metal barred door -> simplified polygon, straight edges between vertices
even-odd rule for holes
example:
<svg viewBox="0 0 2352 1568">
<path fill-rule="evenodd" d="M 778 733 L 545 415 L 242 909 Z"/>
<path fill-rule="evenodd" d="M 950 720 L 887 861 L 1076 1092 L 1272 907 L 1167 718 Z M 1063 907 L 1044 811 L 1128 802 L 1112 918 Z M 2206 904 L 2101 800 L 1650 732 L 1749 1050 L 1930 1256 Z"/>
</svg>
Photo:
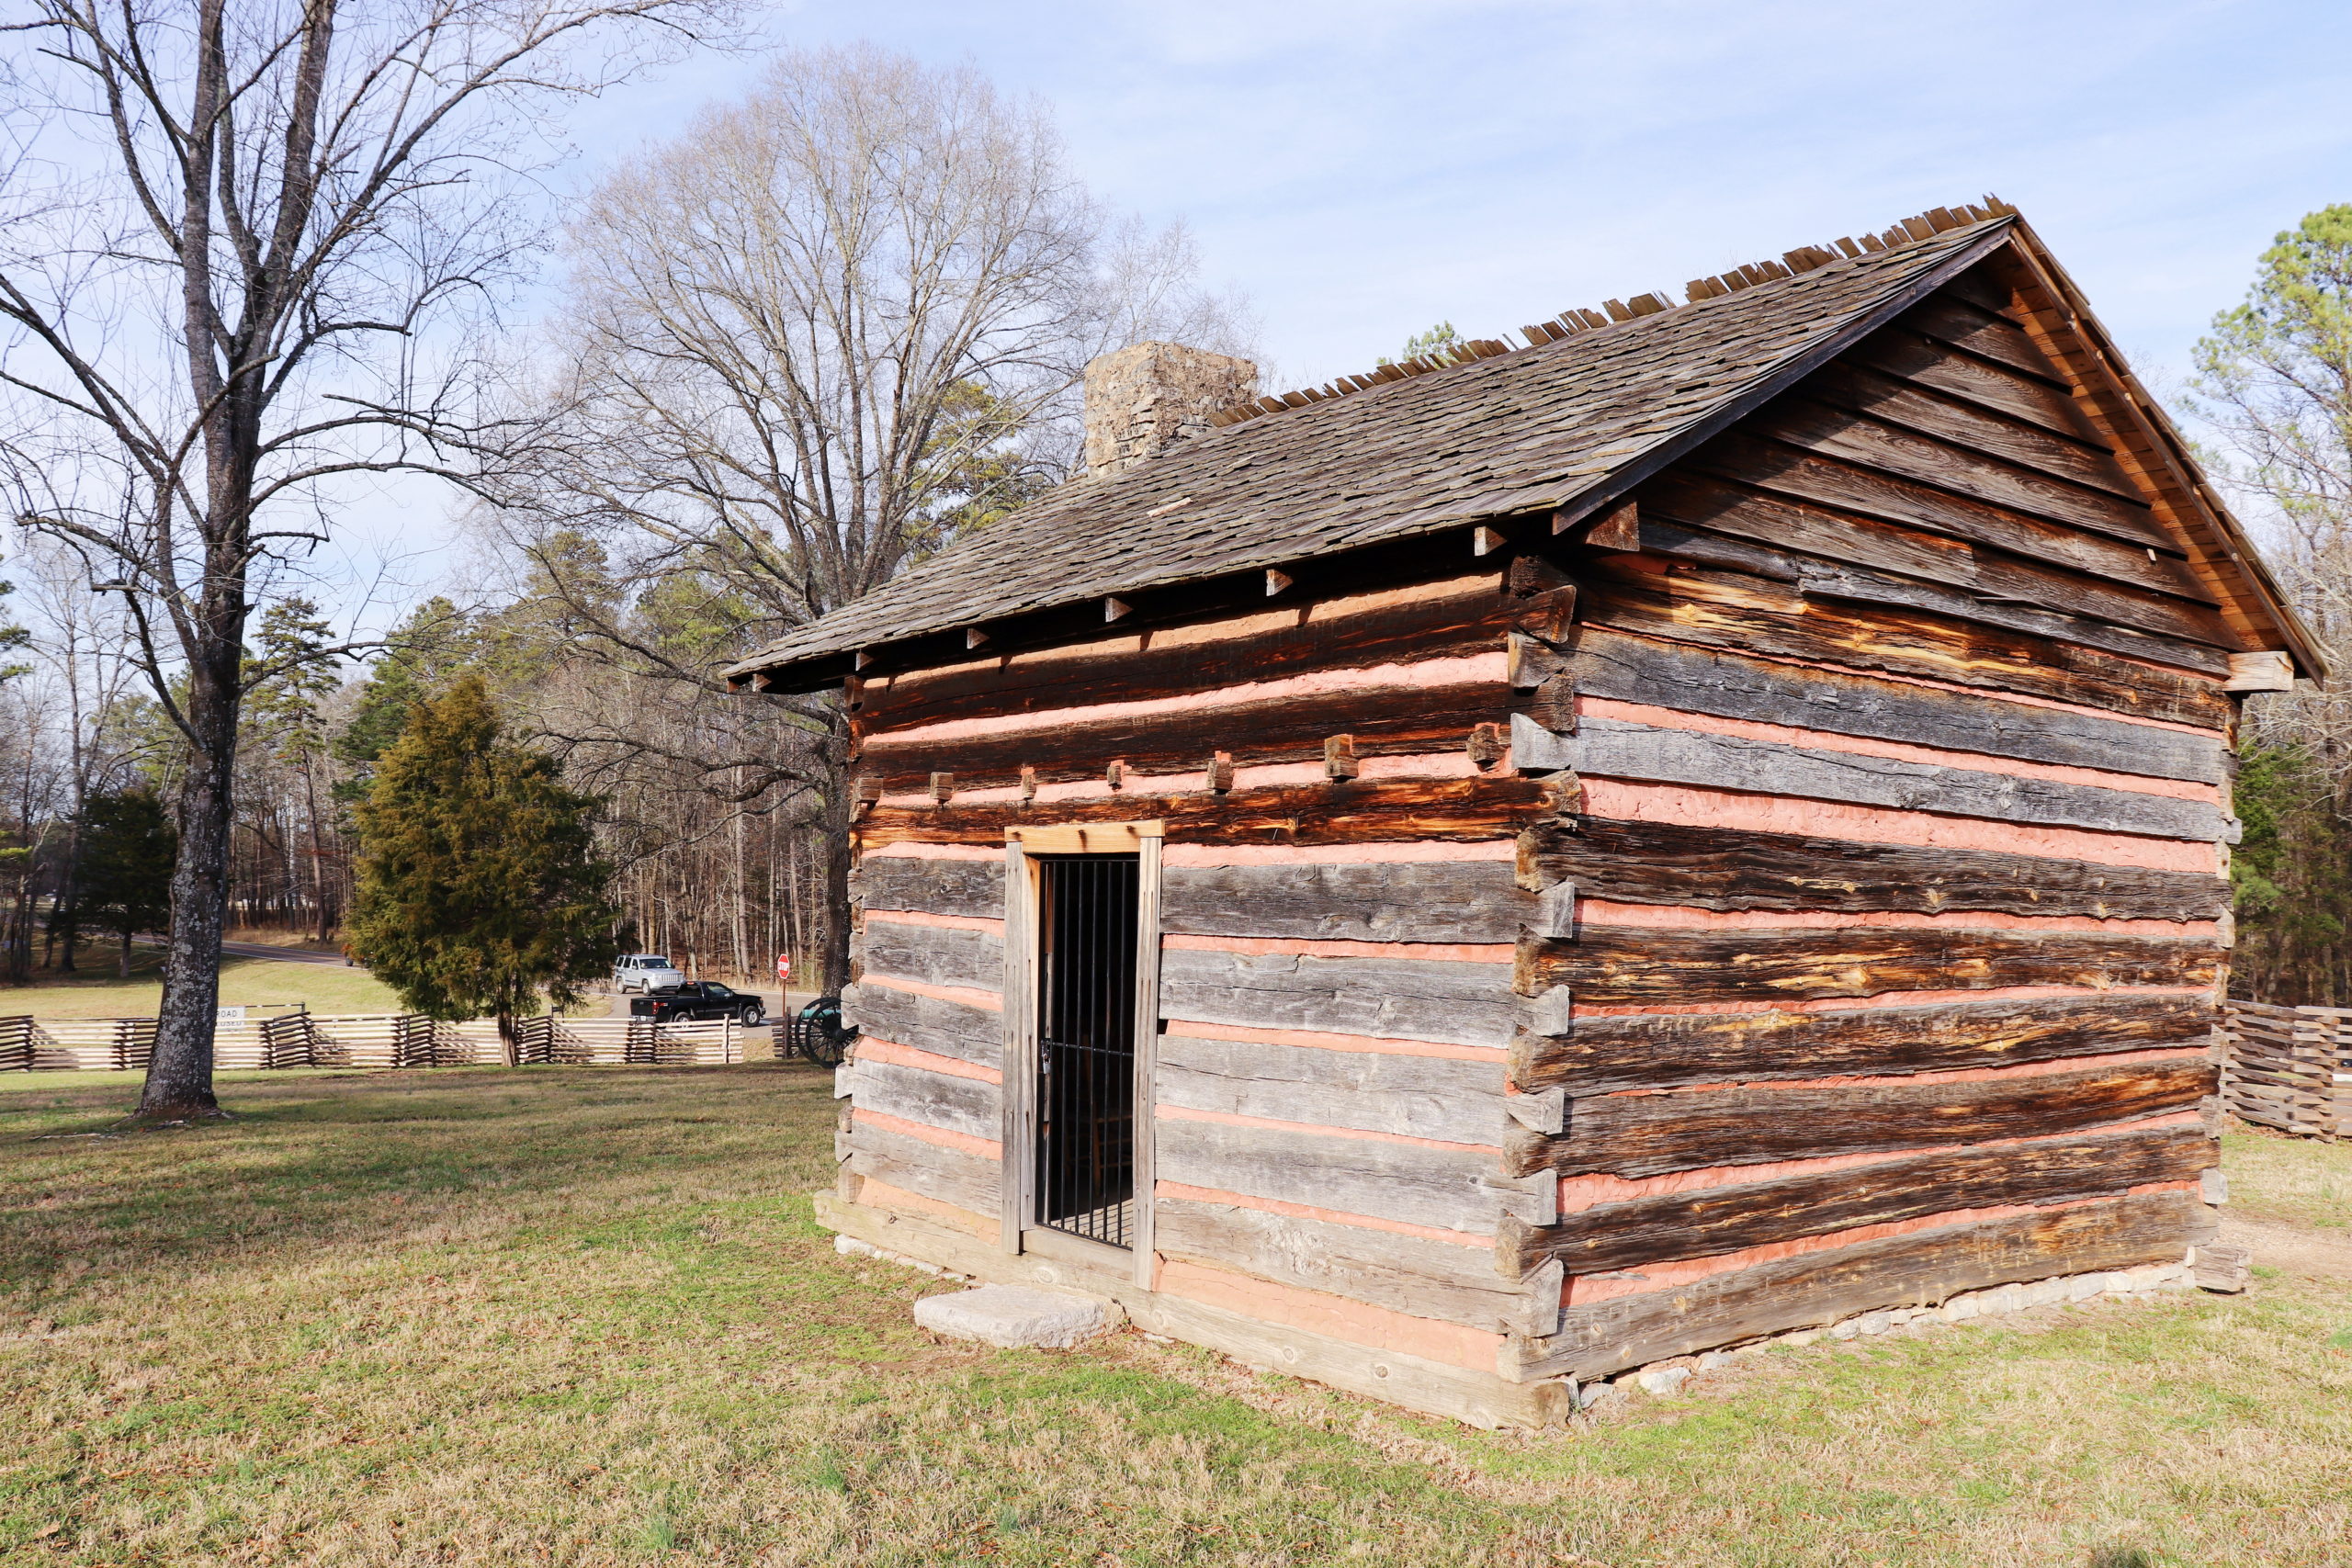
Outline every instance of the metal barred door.
<svg viewBox="0 0 2352 1568">
<path fill-rule="evenodd" d="M 1069 855 L 1039 858 L 1038 1064 L 1035 1222 L 1052 1229 L 1123 1247 L 1130 1246 L 1134 1199 L 1136 979 L 1139 863 L 1136 855 Z"/>
</svg>

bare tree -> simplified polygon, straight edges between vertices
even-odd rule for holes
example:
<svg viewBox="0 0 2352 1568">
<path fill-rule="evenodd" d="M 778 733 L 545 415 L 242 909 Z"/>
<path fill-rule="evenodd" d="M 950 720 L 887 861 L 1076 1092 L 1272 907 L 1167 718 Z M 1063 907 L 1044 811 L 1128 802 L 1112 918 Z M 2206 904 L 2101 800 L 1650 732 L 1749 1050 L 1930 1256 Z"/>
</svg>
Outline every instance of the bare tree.
<svg viewBox="0 0 2352 1568">
<path fill-rule="evenodd" d="M 571 298 L 547 418 L 509 478 L 500 527 L 582 615 L 592 646 L 702 702 L 718 694 L 714 665 L 683 662 L 617 614 L 605 570 L 639 586 L 684 570 L 708 582 L 747 632 L 770 637 L 869 592 L 915 558 L 1060 479 L 1075 448 L 1074 398 L 1087 359 L 1155 333 L 1231 347 L 1239 308 L 1200 293 L 1186 236 L 1108 220 L 1066 167 L 1057 136 L 1038 107 L 1002 100 L 980 75 L 861 49 L 786 53 L 744 102 L 706 114 L 683 138 L 613 172 L 571 226 Z M 771 698 L 814 743 L 761 756 L 717 750 L 700 760 L 714 794 L 740 800 L 768 787 L 815 792 L 830 843 L 825 987 L 846 982 L 847 736 L 834 700 Z M 575 583 L 566 570 L 583 534 L 607 546 L 594 581 Z"/>
<path fill-rule="evenodd" d="M 521 275 L 535 242 L 532 174 L 550 154 L 540 114 L 560 96 L 593 93 L 717 22 L 723 0 L 381 0 L 362 9 L 330 0 L 28 0 L 29 19 L 14 25 L 16 91 L 0 112 L 0 143 L 17 152 L 0 206 L 0 384 L 12 430 L 5 452 L 24 520 L 74 543 L 128 597 L 146 676 L 188 747 L 160 1031 L 139 1114 L 155 1122 L 217 1113 L 210 1069 L 238 716 L 248 685 L 275 672 L 241 660 L 250 604 L 272 573 L 326 538 L 355 475 L 412 468 L 463 476 L 445 457 L 469 423 L 470 352 L 500 288 Z"/>
</svg>

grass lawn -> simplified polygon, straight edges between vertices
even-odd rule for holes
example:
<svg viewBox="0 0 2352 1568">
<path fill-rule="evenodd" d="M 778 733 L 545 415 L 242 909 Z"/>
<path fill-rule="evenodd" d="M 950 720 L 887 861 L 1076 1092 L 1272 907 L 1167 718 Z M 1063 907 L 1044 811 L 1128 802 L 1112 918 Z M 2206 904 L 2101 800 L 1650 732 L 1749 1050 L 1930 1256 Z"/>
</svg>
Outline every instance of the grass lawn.
<svg viewBox="0 0 2352 1568">
<path fill-rule="evenodd" d="M 237 1123 L 179 1133 L 107 1136 L 130 1085 L 108 1075 L 40 1075 L 0 1087 L 0 1562 L 66 1564 L 474 1563 L 1076 1564 L 1593 1564 L 2309 1565 L 2352 1562 L 2352 1280 L 2273 1269 L 2248 1294 L 2050 1309 L 2030 1321 L 1772 1352 L 1565 1432 L 1481 1435 L 1125 1335 L 1063 1354 L 935 1344 L 910 1325 L 908 1303 L 940 1285 L 910 1270 L 835 1255 L 802 1194 L 831 1178 L 831 1080 L 797 1065 L 704 1069 L 485 1069 L 230 1077 Z M 2239 1201 L 2278 1224 L 2342 1217 L 2352 1149 L 2243 1134 L 2228 1148 Z"/>
<path fill-rule="evenodd" d="M 119 978 L 114 949 L 102 946 L 90 950 L 79 973 L 70 976 L 42 976 L 30 987 L 0 988 L 0 1016 L 30 1016 L 46 1019 L 154 1017 L 161 1000 L 160 952 L 151 947 L 134 947 L 131 978 Z M 402 1010 L 393 992 L 363 968 L 228 956 L 220 962 L 220 1001 L 227 1005 L 304 1003 L 317 1014 L 366 1014 Z"/>
</svg>

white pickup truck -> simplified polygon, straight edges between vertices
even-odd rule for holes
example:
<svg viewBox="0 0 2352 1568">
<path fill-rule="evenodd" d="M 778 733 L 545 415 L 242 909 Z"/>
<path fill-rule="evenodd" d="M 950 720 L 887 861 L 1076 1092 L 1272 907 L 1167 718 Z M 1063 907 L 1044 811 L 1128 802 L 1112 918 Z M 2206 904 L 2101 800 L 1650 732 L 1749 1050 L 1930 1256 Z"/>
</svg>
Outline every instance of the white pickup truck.
<svg viewBox="0 0 2352 1568">
<path fill-rule="evenodd" d="M 678 987 L 685 984 L 685 976 L 662 954 L 622 954 L 616 963 L 613 972 L 613 982 L 616 990 L 625 993 L 631 991 L 652 992 Z"/>
</svg>

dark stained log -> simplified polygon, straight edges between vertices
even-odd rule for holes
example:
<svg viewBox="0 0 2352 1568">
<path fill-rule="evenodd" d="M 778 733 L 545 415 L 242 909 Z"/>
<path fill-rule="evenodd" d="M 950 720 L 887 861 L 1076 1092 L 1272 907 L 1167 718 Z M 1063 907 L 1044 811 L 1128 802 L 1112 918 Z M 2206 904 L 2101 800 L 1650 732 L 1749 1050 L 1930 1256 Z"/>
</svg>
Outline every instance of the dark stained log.
<svg viewBox="0 0 2352 1568">
<path fill-rule="evenodd" d="M 2054 479 L 2099 491 L 2135 506 L 2145 507 L 2143 495 L 2107 449 L 2079 438 L 2056 434 L 2034 425 L 1852 363 L 1838 362 L 1804 382 L 1803 394 L 1939 440 L 1978 458 L 1986 457 Z"/>
<path fill-rule="evenodd" d="M 1154 1201 L 1153 1248 L 1168 1257 L 1212 1263 L 1297 1287 L 1360 1301 L 1416 1316 L 1502 1332 L 1524 1332 L 1529 1290 L 1495 1277 L 1488 1253 L 1460 1245 L 1386 1231 L 1274 1213 L 1252 1208 L 1163 1196 Z"/>
<path fill-rule="evenodd" d="M 1956 558 L 1913 538 L 1910 530 L 2007 553 L 2030 566 L 2065 567 L 2128 588 L 2211 604 L 2216 597 L 2184 559 L 2160 551 L 2152 559 L 2146 547 L 2075 528 L 2059 526 L 1921 484 L 1821 457 L 1735 430 L 1701 448 L 1685 467 L 1727 478 L 1791 500 L 1900 527 L 1874 547 L 1849 525 L 1839 532 L 1837 519 L 1812 521 L 1824 538 L 1860 541 L 1857 549 L 1887 552 L 1905 547 L 1949 570 Z M 1969 557 L 1975 582 L 2002 587 L 2039 581 L 2066 590 L 2067 580 L 2044 572 L 2040 579 L 2018 573 L 2015 560 Z M 1766 539 L 1762 542 L 1800 547 L 1799 539 Z"/>
<path fill-rule="evenodd" d="M 1528 823 L 1551 814 L 1551 792 L 1541 780 L 1484 776 L 1444 780 L 1396 779 L 1306 785 L 1255 786 L 1220 794 L 1202 792 L 1166 795 L 1136 791 L 1077 801 L 958 803 L 942 808 L 875 807 L 861 818 L 855 833 L 865 850 L 901 841 L 1002 845 L 1008 827 L 1160 819 L 1170 843 L 1330 844 L 1420 840 L 1475 841 L 1511 837 Z"/>
<path fill-rule="evenodd" d="M 1325 760 L 1327 744 L 1336 733 L 1352 736 L 1356 756 L 1427 754 L 1458 750 L 1476 724 L 1495 721 L 1504 711 L 1509 689 L 1499 679 L 1435 688 L 1361 686 L 1343 690 L 1086 722 L 1054 724 L 1003 735 L 900 741 L 885 733 L 867 738 L 860 765 L 883 776 L 893 793 L 938 772 L 953 772 L 961 789 L 1001 788 L 1017 783 L 1025 765 L 1042 784 L 1102 778 L 1106 760 L 1120 760 L 1132 773 L 1200 773 L 1208 755 L 1223 750 L 1239 766 Z M 1486 651 L 1501 651 L 1499 631 Z"/>
<path fill-rule="evenodd" d="M 2227 829 L 2222 812 L 2211 802 L 2030 777 L 1971 767 L 1951 766 L 1589 716 L 1573 736 L 1551 736 L 1522 720 L 1514 720 L 1513 752 L 1518 767 L 1532 769 L 1575 769 L 1579 774 L 1691 785 L 1708 789 L 1787 795 L 1892 808 L 2192 840 L 2215 840 Z"/>
<path fill-rule="evenodd" d="M 1645 553 L 1790 583 L 1807 598 L 1869 605 L 1874 611 L 1921 611 L 2087 649 L 2096 649 L 2220 679 L 2227 674 L 2229 660 L 2219 646 L 2192 642 L 2040 608 L 2031 604 L 1807 555 L 1792 554 L 1653 515 L 1642 524 L 1641 541 Z"/>
<path fill-rule="evenodd" d="M 1586 1209 L 1552 1226 L 1515 1230 L 1510 1265 L 1522 1272 L 1557 1258 L 1572 1277 L 1634 1269 L 1649 1265 L 1716 1257 L 1810 1236 L 1971 1210 L 2060 1203 L 2123 1194 L 2134 1187 L 2190 1180 L 2218 1161 L 2217 1145 L 2201 1127 L 2178 1127 L 1937 1152 L 1861 1167 L 1645 1197 Z"/>
<path fill-rule="evenodd" d="M 1281 953 L 1252 954 L 1169 947 L 1160 955 L 1159 997 L 1161 1017 L 1172 1021 L 1430 1041 L 1501 1048 L 1511 1040 L 1521 1010 L 1510 992 L 1510 964 L 1382 957 L 1329 957 Z"/>
<path fill-rule="evenodd" d="M 1926 434 L 1844 408 L 1792 396 L 1761 412 L 1750 423 L 1757 433 L 1862 466 L 1942 488 L 2055 523 L 2083 527 L 2165 551 L 2178 548 L 2143 504 L 1946 444 Z"/>
<path fill-rule="evenodd" d="M 2211 1237 L 2214 1221 L 2192 1193 L 2169 1191 L 2097 1201 L 2065 1208 L 1912 1233 L 1777 1260 L 1661 1291 L 1619 1297 L 1564 1310 L 1559 1333 L 1532 1344 L 1518 1372 L 1522 1380 L 1571 1375 L 1589 1380 L 1674 1356 L 1837 1321 L 1873 1308 L 1937 1303 L 1962 1292 L 2013 1282 L 2178 1260 L 2188 1246 Z"/>
<path fill-rule="evenodd" d="M 1563 1176 L 1603 1173 L 1633 1179 L 1714 1167 L 1753 1165 L 1854 1154 L 1890 1153 L 2076 1133 L 2192 1109 L 2216 1089 L 2218 1068 L 2202 1057 L 1983 1080 L 1707 1089 L 1577 1099 L 1570 1105 L 1567 1133 L 1556 1137 L 1517 1127 L 1507 1135 L 1503 1167 L 1520 1177 L 1551 1168 Z"/>
<path fill-rule="evenodd" d="M 1522 852 L 1543 882 L 1573 881 L 1583 897 L 1625 903 L 1688 906 L 1720 910 L 1758 909 L 1940 912 L 1985 909 L 2007 914 L 2177 920 L 2212 920 L 2229 905 L 2229 884 L 2220 875 L 2154 870 L 1978 851 L 1932 849 L 1800 835 L 1588 818 L 1567 824 L 1545 824 L 1531 829 Z"/>
<path fill-rule="evenodd" d="M 1517 886 L 1510 862 L 1378 862 L 1204 867 L 1170 865 L 1162 870 L 1161 929 L 1170 934 L 1453 943 L 1515 942 L 1521 923 L 1533 912 L 1534 897 Z"/>
<path fill-rule="evenodd" d="M 2015 986 L 2182 987 L 2211 985 L 2222 956 L 2211 938 L 2176 939 L 2063 932 L 1871 928 L 1724 931 L 1586 925 L 1573 942 L 1530 938 L 1521 942 L 1517 988 L 1529 997 L 1556 986 L 1569 986 L 1579 1007 L 1804 1001 L 1909 991 L 1976 990 Z"/>
<path fill-rule="evenodd" d="M 908 910 L 935 914 L 1001 919 L 1004 913 L 1004 865 L 1001 858 L 982 861 L 879 857 L 866 860 L 852 876 L 852 892 L 866 909 Z"/>
<path fill-rule="evenodd" d="M 1657 522 L 1674 522 L 1752 540 L 1770 547 L 1804 550 L 1831 560 L 1911 578 L 2004 603 L 2029 604 L 2063 615 L 2090 616 L 2154 635 L 2227 647 L 2229 638 L 2216 612 L 2205 605 L 2113 584 L 1907 529 L 1852 519 L 1694 473 L 1676 469 L 1644 489 L 1644 504 Z M 1644 526 L 1645 544 L 1651 538 L 1654 524 Z M 1769 466 L 1759 458 L 1757 469 L 1769 474 Z"/>
<path fill-rule="evenodd" d="M 2226 732 L 2236 708 L 2214 681 L 2148 666 L 2097 649 L 1933 615 L 1885 609 L 1863 610 L 1803 595 L 1787 583 L 1741 571 L 1718 570 L 1643 557 L 1620 556 L 1597 559 L 1586 582 L 1586 620 L 1661 637 L 2013 693 Z"/>
<path fill-rule="evenodd" d="M 1577 688 L 1588 695 L 1734 718 L 2127 774 L 2218 784 L 2226 777 L 2221 739 L 2050 708 L 1781 664 L 1589 627 L 1575 642 Z"/>
<path fill-rule="evenodd" d="M 2093 445 L 2104 445 L 2098 432 L 2075 406 L 2070 394 L 2037 375 L 2020 373 L 1996 361 L 1961 352 L 1906 323 L 1883 331 L 1844 356 L 1847 360 L 2040 426 L 2059 435 Z"/>
<path fill-rule="evenodd" d="M 1003 942 L 996 931 L 896 923 L 870 917 L 864 926 L 858 955 L 865 973 L 892 976 L 935 985 L 998 991 L 1003 984 Z"/>
<path fill-rule="evenodd" d="M 1002 1053 L 1003 1022 L 1001 1012 L 953 1000 L 910 992 L 866 980 L 851 986 L 843 993 L 843 1020 L 869 1035 L 904 1045 L 985 1066 L 999 1066 Z"/>
<path fill-rule="evenodd" d="M 1511 1080 L 1526 1092 L 1558 1088 L 1581 1100 L 1636 1089 L 1668 1089 L 1722 1084 L 1962 1071 L 2207 1043 L 2220 1013 L 2211 997 L 2100 995 L 1829 1010 L 1600 1016 L 1577 1019 L 1570 1032 L 1559 1035 L 1524 1034 L 1512 1046 Z"/>
<path fill-rule="evenodd" d="M 1204 692 L 1329 669 L 1362 668 L 1495 650 L 1513 618 L 1527 612 L 1528 601 L 1503 592 L 1500 569 L 1457 580 L 1461 590 L 1437 597 L 1359 610 L 1326 599 L 1224 620 L 1246 630 L 1236 636 L 1206 637 L 1218 621 L 1184 628 L 1181 637 L 1166 630 L 913 674 L 866 684 L 860 717 L 887 728 Z"/>
<path fill-rule="evenodd" d="M 1934 296 L 1898 319 L 1897 326 L 1922 333 L 2015 371 L 2047 381 L 2054 391 L 2065 392 L 2064 374 L 2044 355 L 2017 321 L 1949 293 Z"/>
<path fill-rule="evenodd" d="M 2012 321 L 2020 319 L 2015 294 L 1993 257 L 1988 256 L 1986 261 L 1950 279 L 1939 292 L 1944 296 L 1962 301 L 1991 316 Z"/>
</svg>

